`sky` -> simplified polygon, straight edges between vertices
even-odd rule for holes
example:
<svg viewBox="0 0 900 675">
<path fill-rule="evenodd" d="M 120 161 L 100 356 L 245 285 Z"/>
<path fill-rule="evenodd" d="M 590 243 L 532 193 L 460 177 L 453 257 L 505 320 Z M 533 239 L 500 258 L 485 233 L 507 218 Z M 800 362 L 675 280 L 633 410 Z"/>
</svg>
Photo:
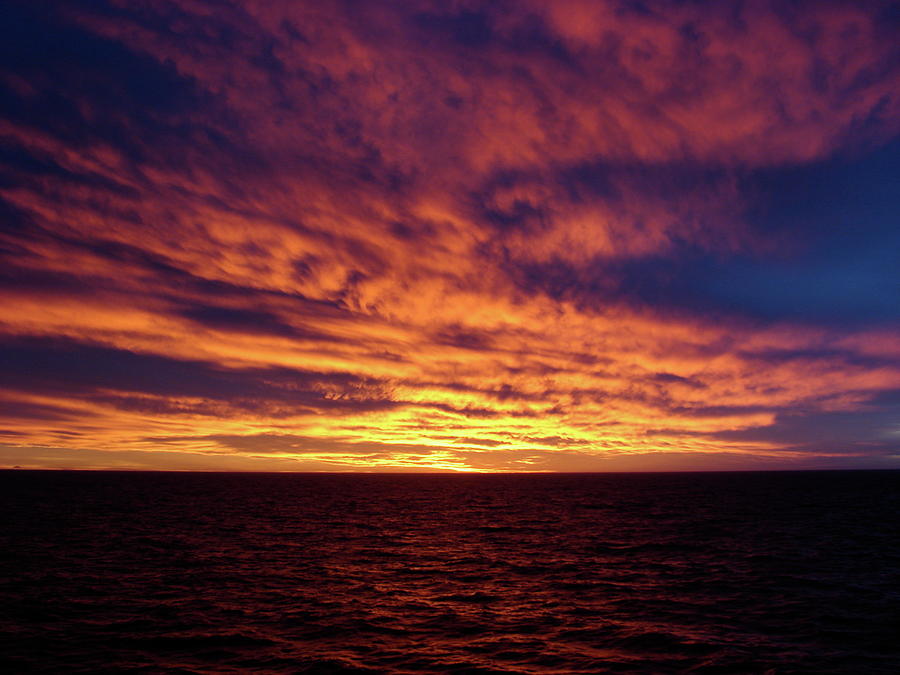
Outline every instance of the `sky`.
<svg viewBox="0 0 900 675">
<path fill-rule="evenodd" d="M 0 467 L 38 468 L 305 471 L 613 471 L 900 468 L 900 3 L 875 0 L 670 1 L 602 0 L 69 0 L 65 2 L 10 0 L 0 6 Z"/>
</svg>

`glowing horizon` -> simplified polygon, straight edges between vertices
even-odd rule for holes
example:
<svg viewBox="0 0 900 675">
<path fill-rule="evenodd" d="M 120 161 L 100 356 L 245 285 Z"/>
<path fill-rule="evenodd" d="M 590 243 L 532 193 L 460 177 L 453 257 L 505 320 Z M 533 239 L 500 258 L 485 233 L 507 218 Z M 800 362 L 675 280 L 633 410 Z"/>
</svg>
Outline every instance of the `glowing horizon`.
<svg viewBox="0 0 900 675">
<path fill-rule="evenodd" d="M 5 224 L 0 234 L 0 467 L 317 471 L 595 471 L 787 468 L 900 468 L 900 230 L 896 226 L 900 146 L 900 31 L 888 3 L 705 4 L 566 1 L 365 3 L 249 2 L 227 7 L 185 0 L 166 4 L 70 3 L 42 11 L 13 6 L 0 73 L 0 204 Z"/>
</svg>

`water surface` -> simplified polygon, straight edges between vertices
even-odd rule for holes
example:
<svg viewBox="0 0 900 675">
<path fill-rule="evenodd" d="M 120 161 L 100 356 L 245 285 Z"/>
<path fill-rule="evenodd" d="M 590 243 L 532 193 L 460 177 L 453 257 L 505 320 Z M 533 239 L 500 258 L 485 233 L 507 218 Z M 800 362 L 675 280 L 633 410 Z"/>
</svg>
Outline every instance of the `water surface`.
<svg viewBox="0 0 900 675">
<path fill-rule="evenodd" d="M 108 671 L 210 673 L 246 672 L 301 673 L 542 673 L 665 672 L 894 673 L 900 671 L 896 618 L 900 602 L 900 541 L 897 537 L 900 472 L 533 475 L 339 475 L 28 472 L 0 472 L 3 525 L 0 537 L 0 671 L 87 672 Z"/>
</svg>

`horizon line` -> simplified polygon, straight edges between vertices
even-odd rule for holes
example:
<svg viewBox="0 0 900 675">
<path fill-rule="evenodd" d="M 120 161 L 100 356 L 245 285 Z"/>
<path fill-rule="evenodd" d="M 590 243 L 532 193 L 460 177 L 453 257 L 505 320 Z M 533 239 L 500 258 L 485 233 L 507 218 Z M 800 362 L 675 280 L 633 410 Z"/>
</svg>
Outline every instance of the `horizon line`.
<svg viewBox="0 0 900 675">
<path fill-rule="evenodd" d="M 90 473 L 130 473 L 203 474 L 256 474 L 279 475 L 386 475 L 405 476 L 409 475 L 422 476 L 518 476 L 591 475 L 655 474 L 726 474 L 781 473 L 867 472 L 899 472 L 900 468 L 835 468 L 751 469 L 715 469 L 610 471 L 423 471 L 288 471 L 220 470 L 186 469 L 143 469 L 121 468 L 48 468 L 34 467 L 30 468 L 14 466 L 15 467 L 0 467 L 0 472 L 18 473 L 29 472 Z"/>
</svg>

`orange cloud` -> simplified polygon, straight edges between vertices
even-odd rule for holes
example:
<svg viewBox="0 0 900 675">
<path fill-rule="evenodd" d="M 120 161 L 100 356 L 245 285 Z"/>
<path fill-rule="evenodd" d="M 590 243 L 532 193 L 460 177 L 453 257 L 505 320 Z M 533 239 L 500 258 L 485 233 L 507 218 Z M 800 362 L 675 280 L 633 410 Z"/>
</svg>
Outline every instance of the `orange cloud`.
<svg viewBox="0 0 900 675">
<path fill-rule="evenodd" d="M 71 449 L 73 459 L 99 449 L 125 453 L 141 466 L 183 465 L 188 452 L 202 465 L 221 466 L 333 469 L 536 470 L 683 466 L 682 456 L 709 456 L 711 466 L 730 466 L 728 457 L 803 460 L 811 448 L 778 432 L 784 418 L 861 412 L 900 383 L 896 334 L 877 326 L 847 329 L 667 303 L 641 287 L 642 270 L 687 248 L 711 258 L 773 250 L 780 238 L 751 228 L 745 216 L 754 199 L 741 181 L 748 170 L 825 160 L 833 153 L 884 141 L 898 132 L 895 51 L 874 11 L 837 2 L 788 10 L 752 3 L 740 8 L 681 5 L 643 12 L 627 3 L 554 3 L 364 3 L 353 10 L 319 3 L 253 3 L 225 10 L 197 0 L 104 13 L 73 5 L 54 18 L 108 49 L 127 52 L 133 70 L 159 91 L 148 99 L 122 81 L 126 74 L 91 60 L 83 64 L 90 86 L 70 90 L 72 107 L 45 118 L 9 118 L 1 128 L 22 158 L 0 188 L 6 209 L 19 224 L 0 234 L 9 275 L 0 289 L 0 332 L 6 353 L 0 421 L 7 447 Z M 15 85 L 22 104 L 39 107 L 66 66 L 59 64 Z M 69 114 L 79 132 L 55 122 Z M 835 454 L 861 452 L 850 442 Z M 105 98 L 112 86 L 123 100 Z"/>
</svg>

